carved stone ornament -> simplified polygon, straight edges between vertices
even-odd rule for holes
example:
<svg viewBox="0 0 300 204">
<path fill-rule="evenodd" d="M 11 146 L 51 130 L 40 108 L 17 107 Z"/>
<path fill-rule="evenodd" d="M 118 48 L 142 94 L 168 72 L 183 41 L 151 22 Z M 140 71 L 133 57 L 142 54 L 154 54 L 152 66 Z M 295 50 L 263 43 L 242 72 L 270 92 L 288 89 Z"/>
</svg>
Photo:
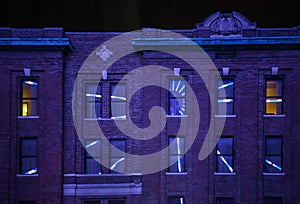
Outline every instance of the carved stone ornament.
<svg viewBox="0 0 300 204">
<path fill-rule="evenodd" d="M 222 36 L 237 35 L 241 35 L 241 31 L 244 29 L 255 29 L 256 27 L 256 23 L 250 22 L 246 17 L 241 14 L 237 12 L 233 11 L 232 13 L 224 13 L 218 12 L 214 13 L 208 17 L 201 23 L 196 24 L 197 29 L 209 29 L 210 31 L 210 35 L 213 36 L 218 36 L 218 35 Z"/>
<path fill-rule="evenodd" d="M 110 58 L 110 56 L 114 55 L 113 54 L 113 52 L 108 49 L 107 49 L 106 45 L 103 45 L 101 50 L 97 51 L 96 54 L 98 56 L 104 61 L 105 61 Z"/>
</svg>

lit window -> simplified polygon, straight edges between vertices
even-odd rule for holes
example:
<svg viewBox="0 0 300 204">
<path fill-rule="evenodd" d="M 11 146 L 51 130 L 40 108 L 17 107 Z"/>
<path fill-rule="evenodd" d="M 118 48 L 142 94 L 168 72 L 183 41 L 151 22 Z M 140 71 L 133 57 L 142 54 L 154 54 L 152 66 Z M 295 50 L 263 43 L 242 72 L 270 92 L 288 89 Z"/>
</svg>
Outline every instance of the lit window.
<svg viewBox="0 0 300 204">
<path fill-rule="evenodd" d="M 216 204 L 233 204 L 234 202 L 233 203 L 233 198 L 217 198 L 216 200 Z"/>
<path fill-rule="evenodd" d="M 30 175 L 36 174 L 38 173 L 37 162 L 37 139 L 33 138 L 23 138 L 25 139 L 21 139 L 20 148 L 20 172 L 21 174 Z"/>
<path fill-rule="evenodd" d="M 85 144 L 85 173 L 88 174 L 101 174 L 101 167 L 100 163 L 101 157 L 101 145 L 100 140 L 87 140 Z"/>
<path fill-rule="evenodd" d="M 283 204 L 283 198 L 281 197 L 266 197 L 265 200 L 265 204 Z"/>
<path fill-rule="evenodd" d="M 21 83 L 21 96 L 22 94 L 21 101 L 21 116 L 37 116 L 38 114 L 38 81 L 35 79 L 29 79 L 27 80 L 22 80 Z"/>
<path fill-rule="evenodd" d="M 233 115 L 234 113 L 234 83 L 233 79 L 222 79 L 222 80 L 218 82 L 218 88 L 217 94 L 218 92 L 217 105 L 217 114 L 222 115 L 224 114 L 229 115 Z M 222 92 L 224 89 L 225 95 L 222 94 Z"/>
<path fill-rule="evenodd" d="M 278 173 L 282 172 L 282 137 L 266 137 L 265 150 L 266 151 L 265 158 L 265 172 L 272 173 Z"/>
<path fill-rule="evenodd" d="M 167 204 L 184 204 L 184 197 L 180 196 L 182 197 L 168 197 Z"/>
<path fill-rule="evenodd" d="M 181 137 L 169 136 L 168 140 L 169 146 L 169 172 L 184 172 L 185 170 L 184 152 L 185 148 L 184 137 Z"/>
<path fill-rule="evenodd" d="M 216 170 L 217 172 L 232 173 L 234 172 L 234 166 L 233 147 L 233 137 L 221 137 L 218 142 L 217 146 L 217 150 L 216 154 L 217 158 L 217 167 L 216 165 L 217 170 Z"/>
<path fill-rule="evenodd" d="M 102 109 L 101 110 L 102 102 L 102 91 L 101 84 L 86 84 L 85 89 L 85 102 L 86 118 L 100 118 Z"/>
<path fill-rule="evenodd" d="M 114 146 L 115 148 L 111 148 L 110 155 L 111 155 L 110 162 L 111 165 L 110 166 L 111 173 L 125 172 L 125 159 L 126 145 L 126 141 L 122 139 L 112 139 L 114 140 L 110 140 L 110 144 Z M 115 149 L 116 147 L 118 149 Z"/>
<path fill-rule="evenodd" d="M 111 97 L 110 95 L 111 101 L 111 118 L 114 119 L 125 119 L 126 117 L 126 112 L 127 108 L 126 107 L 127 103 L 126 90 L 126 84 L 111 84 Z"/>
<path fill-rule="evenodd" d="M 169 108 L 168 113 L 170 115 L 185 115 L 186 111 L 186 99 L 185 101 L 186 90 L 185 81 L 183 80 L 170 80 L 169 83 L 169 98 L 168 96 L 169 104 Z"/>
<path fill-rule="evenodd" d="M 283 100 L 282 91 L 282 80 L 267 80 L 266 85 L 266 114 L 271 114 L 275 115 L 284 113 L 283 112 L 282 109 Z"/>
</svg>

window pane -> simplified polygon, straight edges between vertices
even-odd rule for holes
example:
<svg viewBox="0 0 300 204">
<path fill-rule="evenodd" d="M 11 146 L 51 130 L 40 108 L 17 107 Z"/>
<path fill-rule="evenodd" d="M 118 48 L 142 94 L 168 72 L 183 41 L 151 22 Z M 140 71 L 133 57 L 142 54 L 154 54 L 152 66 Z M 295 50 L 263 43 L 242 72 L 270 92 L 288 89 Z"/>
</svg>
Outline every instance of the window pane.
<svg viewBox="0 0 300 204">
<path fill-rule="evenodd" d="M 276 138 L 268 137 L 270 138 L 266 138 L 266 154 L 269 155 L 281 155 L 281 151 L 282 149 L 281 144 L 282 146 L 281 142 L 281 138 Z"/>
<path fill-rule="evenodd" d="M 36 156 L 37 154 L 37 140 L 35 139 L 22 139 L 21 144 L 21 149 L 23 158 L 25 156 Z"/>
<path fill-rule="evenodd" d="M 184 138 L 182 137 L 169 137 L 169 149 L 169 154 L 178 155 L 183 155 L 184 153 Z M 173 144 L 171 145 L 170 145 L 171 143 Z M 175 142 L 173 143 L 171 142 Z"/>
<path fill-rule="evenodd" d="M 218 93 L 219 97 L 225 97 L 223 96 L 222 96 L 220 90 L 224 89 L 225 90 L 226 98 L 233 98 L 234 96 L 234 83 L 233 79 L 223 79 L 223 80 L 218 82 Z"/>
<path fill-rule="evenodd" d="M 89 118 L 97 118 L 101 117 L 101 113 L 102 109 L 101 110 L 102 92 L 101 94 L 102 90 L 101 84 L 86 84 L 85 91 L 85 101 L 86 117 Z"/>
<path fill-rule="evenodd" d="M 126 106 L 127 104 L 126 87 L 127 89 L 126 84 L 111 84 L 111 117 L 114 119 L 121 119 L 121 118 L 125 119 L 126 117 L 127 110 Z M 116 88 L 117 87 L 119 88 Z"/>
<path fill-rule="evenodd" d="M 110 200 L 109 199 L 108 204 L 125 204 L 125 200 Z"/>
<path fill-rule="evenodd" d="M 111 148 L 110 155 L 111 153 L 110 164 L 110 169 L 112 173 L 119 172 L 125 172 L 125 159 L 126 145 L 126 141 L 124 140 L 112 140 L 110 141 L 111 145 L 115 146 L 118 150 Z"/>
<path fill-rule="evenodd" d="M 221 137 L 218 142 L 217 147 L 217 148 L 220 152 L 220 154 L 221 154 L 224 155 L 222 154 L 230 155 L 232 154 L 233 142 L 233 138 L 227 137 L 229 138 L 225 137 Z"/>
<path fill-rule="evenodd" d="M 24 80 L 22 84 L 22 97 L 25 98 L 37 98 L 38 96 L 38 84 L 37 80 Z"/>
<path fill-rule="evenodd" d="M 223 80 L 218 82 L 218 89 L 217 108 L 217 113 L 220 114 L 232 115 L 234 112 L 233 108 L 234 106 L 234 83 L 233 79 L 223 79 Z M 224 89 L 225 95 L 221 93 Z"/>
<path fill-rule="evenodd" d="M 119 100 L 123 101 L 126 100 L 126 84 L 111 84 L 111 99 L 114 100 Z M 117 85 L 118 87 L 116 90 Z"/>
<path fill-rule="evenodd" d="M 265 204 L 283 204 L 283 198 L 281 197 L 269 197 L 265 198 Z"/>
<path fill-rule="evenodd" d="M 183 172 L 185 171 L 185 167 L 184 156 L 169 156 L 169 164 L 173 164 L 169 167 L 169 172 Z M 176 163 L 173 163 L 174 162 Z"/>
<path fill-rule="evenodd" d="M 20 152 L 20 173 L 23 174 L 31 175 L 32 174 L 36 174 L 38 170 L 37 167 L 37 139 L 21 139 Z"/>
<path fill-rule="evenodd" d="M 225 113 L 227 115 L 232 115 L 233 113 L 233 99 L 218 99 L 218 114 Z"/>
<path fill-rule="evenodd" d="M 282 81 L 280 80 L 268 80 L 267 83 L 266 96 L 268 97 L 272 97 L 276 96 L 281 97 L 282 95 Z"/>
<path fill-rule="evenodd" d="M 282 112 L 282 99 L 278 98 L 267 98 L 266 101 L 266 113 L 268 114 L 272 114 L 276 115 L 277 114 L 281 114 Z"/>
<path fill-rule="evenodd" d="M 101 204 L 101 201 L 99 200 L 97 201 L 84 201 L 84 204 Z"/>
<path fill-rule="evenodd" d="M 233 198 L 217 198 L 216 203 L 217 204 L 233 204 Z"/>
<path fill-rule="evenodd" d="M 234 171 L 233 160 L 233 137 L 221 137 L 218 142 L 217 145 L 217 172 L 224 172 L 231 173 Z"/>
<path fill-rule="evenodd" d="M 32 174 L 37 173 L 35 169 L 37 168 L 37 158 L 35 157 L 31 158 L 22 158 L 22 166 L 21 173 L 26 174 Z"/>
<path fill-rule="evenodd" d="M 169 113 L 167 114 L 172 115 L 185 115 L 185 98 L 186 92 L 185 82 L 182 80 L 170 80 L 169 83 Z"/>
<path fill-rule="evenodd" d="M 117 118 L 126 118 L 126 102 L 113 102 L 112 100 L 111 105 L 111 113 L 112 117 Z"/>
<path fill-rule="evenodd" d="M 232 173 L 233 171 L 233 160 L 232 156 L 218 156 L 217 171 L 218 172 Z"/>
<path fill-rule="evenodd" d="M 184 198 L 182 197 L 169 197 L 168 200 L 168 202 L 166 203 L 171 204 L 184 204 Z"/>
<path fill-rule="evenodd" d="M 100 165 L 101 164 L 94 159 L 92 158 L 86 158 L 86 166 L 85 170 L 86 172 L 84 173 L 89 174 L 100 174 L 101 172 Z"/>
<path fill-rule="evenodd" d="M 281 156 L 266 156 L 266 172 L 273 173 L 278 173 L 282 172 L 282 160 Z"/>
<path fill-rule="evenodd" d="M 21 110 L 21 115 L 24 116 L 34 116 L 38 115 L 38 81 L 36 80 L 26 80 L 22 81 L 22 91 Z"/>
</svg>

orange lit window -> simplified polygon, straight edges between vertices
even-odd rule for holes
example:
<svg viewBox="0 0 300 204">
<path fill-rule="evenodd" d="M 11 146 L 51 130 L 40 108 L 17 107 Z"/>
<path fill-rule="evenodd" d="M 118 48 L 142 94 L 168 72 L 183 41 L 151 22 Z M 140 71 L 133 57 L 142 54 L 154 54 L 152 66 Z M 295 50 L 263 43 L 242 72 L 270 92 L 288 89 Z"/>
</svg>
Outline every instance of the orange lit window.
<svg viewBox="0 0 300 204">
<path fill-rule="evenodd" d="M 278 115 L 283 113 L 282 108 L 283 101 L 282 90 L 282 80 L 267 80 L 266 85 L 266 114 Z"/>
<path fill-rule="evenodd" d="M 32 80 L 33 79 L 30 79 L 26 80 L 22 80 L 21 83 L 21 116 L 37 116 L 38 114 L 38 82 L 36 79 Z"/>
</svg>

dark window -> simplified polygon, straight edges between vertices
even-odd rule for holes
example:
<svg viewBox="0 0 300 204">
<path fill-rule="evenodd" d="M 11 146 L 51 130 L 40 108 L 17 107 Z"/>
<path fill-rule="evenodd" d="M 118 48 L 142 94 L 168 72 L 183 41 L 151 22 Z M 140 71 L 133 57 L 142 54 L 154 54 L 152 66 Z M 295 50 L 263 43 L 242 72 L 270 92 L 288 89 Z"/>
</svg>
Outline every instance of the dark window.
<svg viewBox="0 0 300 204">
<path fill-rule="evenodd" d="M 217 94 L 218 92 L 217 105 L 217 114 L 222 115 L 226 114 L 227 115 L 233 115 L 234 113 L 234 80 L 232 79 L 222 79 L 222 80 L 218 82 L 218 88 Z M 221 93 L 225 91 L 225 95 Z"/>
<path fill-rule="evenodd" d="M 216 200 L 216 204 L 233 204 L 233 198 L 217 198 Z"/>
<path fill-rule="evenodd" d="M 283 113 L 283 95 L 282 90 L 283 84 L 282 80 L 267 80 L 266 83 L 266 114 L 278 115 Z"/>
<path fill-rule="evenodd" d="M 184 204 L 184 197 L 168 197 L 167 204 Z"/>
<path fill-rule="evenodd" d="M 265 172 L 274 173 L 278 173 L 282 172 L 282 137 L 266 137 L 265 146 L 265 152 L 266 150 L 265 157 Z"/>
<path fill-rule="evenodd" d="M 38 114 L 38 81 L 35 79 L 29 79 L 27 80 L 21 80 L 21 116 L 37 116 Z"/>
<path fill-rule="evenodd" d="M 85 146 L 85 173 L 88 174 L 101 174 L 101 167 L 100 163 L 101 157 L 101 144 L 100 140 L 87 140 Z"/>
<path fill-rule="evenodd" d="M 110 166 L 111 173 L 125 172 L 125 162 L 126 144 L 126 140 L 122 139 L 112 139 L 114 140 L 110 140 L 110 144 L 116 148 L 111 148 L 110 155 L 111 155 L 110 162 L 111 165 Z"/>
<path fill-rule="evenodd" d="M 281 197 L 266 197 L 265 200 L 265 204 L 283 204 L 283 198 Z"/>
<path fill-rule="evenodd" d="M 125 200 L 108 200 L 108 204 L 125 204 Z"/>
<path fill-rule="evenodd" d="M 20 173 L 22 174 L 29 175 L 36 174 L 38 173 L 37 162 L 37 139 L 35 138 L 26 138 L 22 139 L 21 138 L 20 147 Z"/>
<path fill-rule="evenodd" d="M 217 159 L 217 172 L 221 172 L 230 173 L 234 172 L 234 164 L 233 145 L 233 137 L 221 137 L 218 142 L 217 145 L 216 151 Z"/>
<path fill-rule="evenodd" d="M 84 204 L 125 204 L 125 200 L 113 199 L 115 200 L 109 200 L 103 199 L 105 200 L 96 200 L 84 201 Z"/>
<path fill-rule="evenodd" d="M 168 114 L 171 115 L 185 115 L 186 113 L 186 102 L 185 98 L 186 92 L 185 81 L 183 80 L 176 79 L 175 81 L 174 79 L 169 81 L 169 94 L 168 98 L 169 106 Z"/>
<path fill-rule="evenodd" d="M 111 96 L 110 94 L 111 102 L 111 118 L 114 119 L 125 119 L 126 117 L 126 112 L 127 108 L 126 107 L 127 103 L 126 90 L 126 84 L 111 84 Z"/>
<path fill-rule="evenodd" d="M 84 201 L 84 204 L 101 204 L 101 201 L 99 200 L 92 200 L 88 201 Z"/>
<path fill-rule="evenodd" d="M 36 204 L 36 201 L 18 201 L 18 204 Z"/>
<path fill-rule="evenodd" d="M 85 89 L 85 113 L 86 118 L 100 118 L 102 113 L 102 89 L 101 84 L 86 84 Z"/>
<path fill-rule="evenodd" d="M 169 146 L 169 172 L 184 172 L 185 170 L 185 160 L 184 156 L 185 144 L 184 137 L 181 137 L 169 136 L 168 140 Z"/>
</svg>

